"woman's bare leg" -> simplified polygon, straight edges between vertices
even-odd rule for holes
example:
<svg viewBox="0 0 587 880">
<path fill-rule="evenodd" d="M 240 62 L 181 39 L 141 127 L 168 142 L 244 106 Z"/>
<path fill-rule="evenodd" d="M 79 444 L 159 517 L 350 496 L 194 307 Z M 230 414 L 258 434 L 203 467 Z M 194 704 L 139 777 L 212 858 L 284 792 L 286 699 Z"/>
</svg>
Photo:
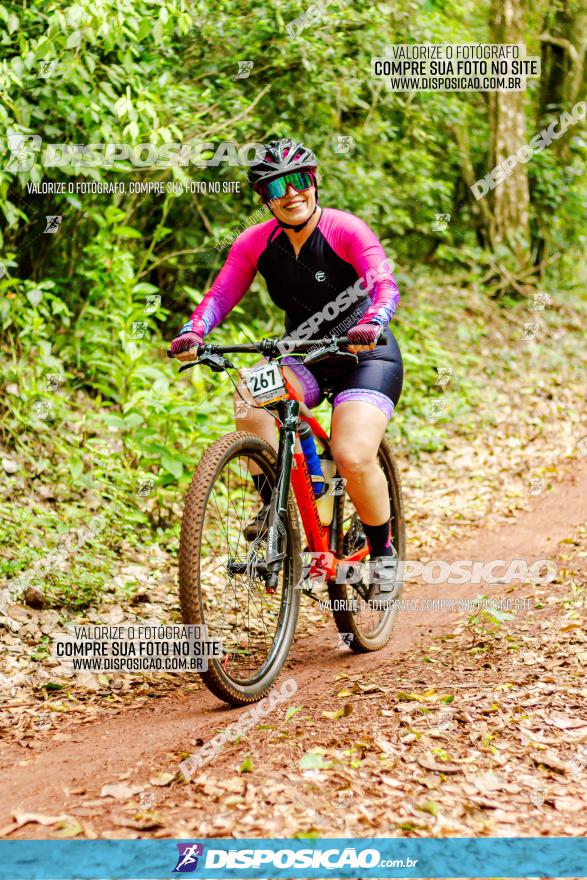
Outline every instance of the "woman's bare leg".
<svg viewBox="0 0 587 880">
<path fill-rule="evenodd" d="M 331 449 L 341 476 L 346 479 L 346 488 L 361 521 L 365 524 L 375 526 L 388 521 L 391 515 L 387 482 L 384 474 L 377 461 L 377 453 L 387 425 L 388 420 L 383 412 L 369 403 L 358 400 L 350 400 L 339 405 L 334 409 L 331 433 Z"/>
</svg>

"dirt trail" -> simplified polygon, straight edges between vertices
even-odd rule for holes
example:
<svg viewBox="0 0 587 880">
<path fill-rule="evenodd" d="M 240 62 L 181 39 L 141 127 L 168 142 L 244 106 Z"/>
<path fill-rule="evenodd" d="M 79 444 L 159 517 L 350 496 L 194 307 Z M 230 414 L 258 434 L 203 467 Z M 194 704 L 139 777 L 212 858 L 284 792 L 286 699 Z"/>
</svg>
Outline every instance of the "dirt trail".
<svg viewBox="0 0 587 880">
<path fill-rule="evenodd" d="M 15 811 L 58 815 L 91 816 L 91 826 L 99 835 L 114 836 L 112 817 L 121 803 L 99 797 L 103 785 L 122 780 L 149 788 L 149 778 L 163 771 L 176 771 L 179 754 L 193 751 L 200 740 L 208 741 L 218 729 L 237 719 L 241 710 L 228 710 L 204 689 L 188 694 L 180 688 L 155 700 L 149 708 L 127 709 L 117 716 L 68 727 L 67 733 L 40 735 L 36 752 L 9 743 L 0 747 L 0 762 L 3 792 L 0 825 L 6 834 Z M 490 533 L 481 522 L 473 537 L 446 548 L 441 557 L 449 561 L 457 559 L 490 560 L 523 557 L 529 562 L 554 556 L 559 542 L 568 538 L 587 517 L 587 462 L 573 463 L 547 493 L 531 499 L 529 510 Z M 394 638 L 382 655 L 358 655 L 335 649 L 337 639 L 332 621 L 305 642 L 299 636 L 283 676 L 294 675 L 298 685 L 295 703 L 319 703 L 323 694 L 328 708 L 337 675 L 382 670 L 402 654 L 408 658 L 432 638 L 450 630 L 460 614 L 431 612 L 410 613 L 404 610 L 398 619 Z M 485 592 L 495 596 L 505 593 L 508 587 L 470 585 L 455 586 L 408 584 L 404 596 L 461 598 Z M 51 829 L 29 824 L 15 831 L 14 837 L 35 837 L 52 834 Z M 421 682 L 434 670 L 421 664 Z M 157 788 L 157 797 L 164 802 L 168 789 Z M 393 686 L 402 688 L 402 674 L 398 672 Z M 222 765 L 222 754 L 214 764 Z"/>
</svg>

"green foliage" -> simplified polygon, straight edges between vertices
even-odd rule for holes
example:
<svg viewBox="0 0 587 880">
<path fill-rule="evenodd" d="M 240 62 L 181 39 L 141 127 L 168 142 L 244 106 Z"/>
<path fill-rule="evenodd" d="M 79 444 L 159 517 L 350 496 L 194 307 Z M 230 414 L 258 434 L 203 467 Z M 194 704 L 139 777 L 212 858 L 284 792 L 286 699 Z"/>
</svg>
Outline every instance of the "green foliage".
<svg viewBox="0 0 587 880">
<path fill-rule="evenodd" d="M 48 0 L 41 4 L 0 3 L 0 151 L 8 156 L 8 134 L 42 136 L 43 144 L 154 144 L 232 141 L 242 145 L 289 133 L 306 141 L 320 155 L 322 203 L 358 214 L 373 227 L 396 264 L 402 300 L 395 324 L 407 371 L 400 416 L 391 425 L 392 436 L 415 454 L 444 447 L 447 421 L 458 421 L 466 431 L 482 390 L 479 348 L 487 331 L 485 315 L 467 312 L 465 288 L 479 288 L 494 256 L 482 253 L 462 173 L 455 126 L 469 130 L 472 165 L 481 176 L 487 171 L 487 106 L 478 94 L 392 93 L 370 75 L 371 59 L 392 42 L 471 42 L 487 40 L 488 2 L 337 2 L 292 41 L 285 26 L 308 10 L 306 0 L 265 0 L 261 5 L 225 0 L 211 6 L 202 0 Z M 204 293 L 225 258 L 213 245 L 249 218 L 259 205 L 245 185 L 245 168 L 228 165 L 141 169 L 127 161 L 112 167 L 76 166 L 56 153 L 53 166 L 41 163 L 43 152 L 32 142 L 23 151 L 23 169 L 11 157 L 0 170 L 0 209 L 6 219 L 0 237 L 0 431 L 3 448 L 15 451 L 26 468 L 14 500 L 23 506 L 23 518 L 3 537 L 20 545 L 19 559 L 2 563 L 7 573 L 30 566 L 40 553 L 25 540 L 37 521 L 53 541 L 65 524 L 84 520 L 88 499 L 97 499 L 109 526 L 79 557 L 79 566 L 52 575 L 52 601 L 87 605 L 105 588 L 114 561 L 110 553 L 160 537 L 174 553 L 177 534 L 177 498 L 209 440 L 233 428 L 229 379 L 196 371 L 180 376 L 164 354 L 166 344 Z M 548 150 L 530 162 L 533 228 L 563 252 L 561 285 L 575 278 L 576 245 L 584 248 L 584 142 L 576 135 L 565 166 Z M 226 196 L 75 193 L 29 194 L 27 184 L 46 182 L 183 182 L 239 180 L 242 192 Z M 283 320 L 258 279 L 230 320 L 214 332 L 215 341 L 242 341 L 280 332 Z M 468 377 L 457 385 L 438 385 L 439 369 L 454 365 L 455 339 Z M 436 420 L 426 416 L 429 403 L 445 399 L 446 411 Z M 57 234 L 43 234 L 47 215 L 64 217 Z M 101 555 L 91 577 L 83 575 L 85 553 Z M 437 213 L 452 213 L 446 231 L 432 229 Z M 353 139 L 350 153 L 335 150 L 339 135 Z M 43 514 L 42 498 L 55 491 L 52 515 Z M 238 61 L 253 61 L 249 77 L 237 77 Z M 541 15 L 528 12 L 533 34 L 540 34 Z M 538 96 L 528 93 L 530 118 Z"/>
<path fill-rule="evenodd" d="M 467 621 L 467 627 L 473 637 L 473 646 L 470 652 L 477 653 L 486 650 L 489 642 L 500 637 L 503 626 L 514 618 L 516 612 L 509 610 L 504 610 L 490 605 L 491 601 L 488 596 L 482 595 L 475 598 L 478 603 L 477 609 L 469 614 Z"/>
</svg>

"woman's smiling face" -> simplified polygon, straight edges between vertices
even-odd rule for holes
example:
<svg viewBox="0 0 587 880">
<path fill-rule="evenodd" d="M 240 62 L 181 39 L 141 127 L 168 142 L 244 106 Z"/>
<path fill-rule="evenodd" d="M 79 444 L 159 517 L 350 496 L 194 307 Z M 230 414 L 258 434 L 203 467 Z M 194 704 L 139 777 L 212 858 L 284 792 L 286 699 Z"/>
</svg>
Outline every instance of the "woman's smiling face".
<svg viewBox="0 0 587 880">
<path fill-rule="evenodd" d="M 295 225 L 305 222 L 312 214 L 316 205 L 315 187 L 313 186 L 299 193 L 293 186 L 288 185 L 286 193 L 283 197 L 271 200 L 270 206 L 276 218 L 284 223 Z"/>
</svg>

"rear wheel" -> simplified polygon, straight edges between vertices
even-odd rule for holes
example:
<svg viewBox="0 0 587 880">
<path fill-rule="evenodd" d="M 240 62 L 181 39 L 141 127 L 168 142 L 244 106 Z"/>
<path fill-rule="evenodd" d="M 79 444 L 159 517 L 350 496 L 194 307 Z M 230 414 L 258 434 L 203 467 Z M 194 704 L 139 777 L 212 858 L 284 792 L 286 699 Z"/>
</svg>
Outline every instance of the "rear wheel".
<svg viewBox="0 0 587 880">
<path fill-rule="evenodd" d="M 390 639 L 398 611 L 397 602 L 392 603 L 392 607 L 382 610 L 369 607 L 363 600 L 361 593 L 350 583 L 329 583 L 329 596 L 332 602 L 334 619 L 339 632 L 346 635 L 345 641 L 353 651 L 360 653 L 379 650 L 385 646 Z M 398 601 L 402 590 L 403 566 L 398 564 L 405 560 L 405 529 L 403 503 L 399 474 L 387 443 L 383 440 L 378 451 L 378 462 L 385 475 L 389 494 L 391 513 L 391 541 L 397 555 L 398 569 L 396 588 L 393 593 L 393 599 Z M 367 545 L 361 522 L 347 493 L 338 500 L 336 517 L 338 538 L 337 556 L 341 557 L 350 555 Z"/>
<path fill-rule="evenodd" d="M 245 526 L 259 511 L 261 501 L 250 474 L 250 465 L 255 464 L 273 488 L 276 477 L 276 454 L 268 444 L 253 434 L 236 432 L 219 439 L 205 453 L 194 475 L 186 499 L 180 539 L 179 572 L 181 610 L 184 623 L 206 625 L 208 638 L 221 640 L 223 655 L 220 660 L 210 658 L 207 671 L 200 674 L 204 683 L 219 698 L 233 705 L 244 705 L 263 698 L 277 678 L 289 652 L 299 612 L 300 593 L 294 588 L 300 577 L 300 537 L 296 511 L 291 497 L 285 519 L 284 558 L 276 591 L 268 594 L 261 573 L 267 554 L 267 529 L 261 528 L 255 540 L 247 541 L 243 534 Z"/>
</svg>

